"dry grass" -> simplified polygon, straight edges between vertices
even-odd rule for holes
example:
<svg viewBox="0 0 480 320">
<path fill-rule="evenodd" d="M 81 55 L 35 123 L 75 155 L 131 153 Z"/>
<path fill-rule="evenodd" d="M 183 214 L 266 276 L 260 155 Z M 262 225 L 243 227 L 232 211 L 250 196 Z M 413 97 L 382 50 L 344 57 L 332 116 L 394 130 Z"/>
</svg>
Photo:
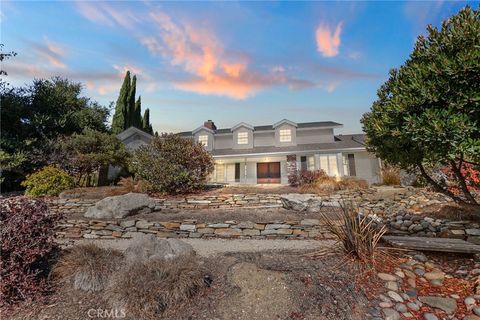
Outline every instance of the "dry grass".
<svg viewBox="0 0 480 320">
<path fill-rule="evenodd" d="M 94 244 L 78 245 L 71 249 L 64 255 L 60 258 L 53 270 L 53 277 L 58 280 L 73 285 L 74 289 L 86 291 L 99 291 L 104 289 L 108 284 L 109 278 L 113 272 L 117 271 L 122 264 L 123 255 L 119 252 L 111 249 L 100 248 Z"/>
<path fill-rule="evenodd" d="M 343 190 L 348 190 L 367 189 L 369 186 L 367 181 L 363 179 L 359 179 L 354 177 L 343 177 L 340 179 L 325 175 L 318 178 L 314 183 L 310 184 L 306 184 L 299 187 L 299 191 L 302 193 L 330 194 L 336 191 Z"/>
<path fill-rule="evenodd" d="M 132 177 L 122 177 L 118 183 L 118 184 L 124 191 L 129 193 L 132 192 L 140 193 L 141 192 L 145 192 L 147 189 L 145 181 L 144 181 L 140 179 L 135 179 Z"/>
<path fill-rule="evenodd" d="M 195 256 L 185 256 L 168 260 L 160 259 L 156 259 L 145 261 L 136 261 L 123 269 L 112 277 L 110 286 L 106 290 L 108 299 L 115 308 L 125 308 L 126 314 L 133 315 L 139 319 L 159 319 L 165 314 L 173 312 L 191 299 L 205 286 L 204 275 Z"/>
<path fill-rule="evenodd" d="M 333 211 L 328 214 L 320 212 L 327 230 L 338 237 L 347 253 L 354 256 L 359 260 L 369 265 L 374 265 L 378 242 L 386 231 L 386 226 L 376 227 L 374 221 L 366 216 L 361 216 L 354 210 L 353 206 L 348 204 L 343 206 L 341 211 Z"/>
<path fill-rule="evenodd" d="M 394 166 L 393 166 L 386 164 L 382 167 L 381 172 L 382 178 L 382 182 L 384 185 L 395 186 L 401 185 L 400 174 L 400 169 Z"/>
</svg>

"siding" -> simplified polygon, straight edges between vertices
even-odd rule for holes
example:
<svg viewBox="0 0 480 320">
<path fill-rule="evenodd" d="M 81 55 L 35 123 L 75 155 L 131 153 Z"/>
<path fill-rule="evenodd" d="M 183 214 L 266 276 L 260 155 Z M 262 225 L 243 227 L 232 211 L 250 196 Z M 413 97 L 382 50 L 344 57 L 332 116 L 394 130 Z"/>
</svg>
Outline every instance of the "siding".
<svg viewBox="0 0 480 320">
<path fill-rule="evenodd" d="M 334 138 L 333 129 L 314 129 L 312 130 L 297 130 L 296 136 L 297 144 L 323 143 L 327 143 L 334 142 Z"/>
</svg>

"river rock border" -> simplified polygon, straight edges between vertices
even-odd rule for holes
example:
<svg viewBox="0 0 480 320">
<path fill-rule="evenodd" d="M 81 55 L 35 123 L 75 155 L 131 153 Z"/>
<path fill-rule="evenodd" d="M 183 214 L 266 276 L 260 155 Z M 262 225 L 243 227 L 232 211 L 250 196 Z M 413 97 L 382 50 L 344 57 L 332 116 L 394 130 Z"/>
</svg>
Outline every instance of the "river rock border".
<svg viewBox="0 0 480 320">
<path fill-rule="evenodd" d="M 131 238 L 137 233 L 154 234 L 160 237 L 169 238 L 234 238 L 257 239 L 333 239 L 332 235 L 327 232 L 317 219 L 306 219 L 298 221 L 263 221 L 257 222 L 245 221 L 239 222 L 230 220 L 218 223 L 199 223 L 195 220 L 169 221 L 150 221 L 142 219 L 120 220 L 98 220 L 77 219 L 73 220 L 66 220 L 57 226 L 56 237 L 74 239 L 84 238 L 93 239 L 104 239 Z"/>
</svg>

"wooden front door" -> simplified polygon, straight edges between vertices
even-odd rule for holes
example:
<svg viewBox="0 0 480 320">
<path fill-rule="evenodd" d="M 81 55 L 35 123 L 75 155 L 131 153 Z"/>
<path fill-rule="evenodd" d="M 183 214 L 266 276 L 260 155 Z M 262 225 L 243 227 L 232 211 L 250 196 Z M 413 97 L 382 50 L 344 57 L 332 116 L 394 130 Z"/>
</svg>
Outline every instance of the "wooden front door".
<svg viewBox="0 0 480 320">
<path fill-rule="evenodd" d="M 280 166 L 280 162 L 271 162 L 267 163 L 257 163 L 257 183 L 260 184 L 277 184 L 281 183 Z"/>
</svg>

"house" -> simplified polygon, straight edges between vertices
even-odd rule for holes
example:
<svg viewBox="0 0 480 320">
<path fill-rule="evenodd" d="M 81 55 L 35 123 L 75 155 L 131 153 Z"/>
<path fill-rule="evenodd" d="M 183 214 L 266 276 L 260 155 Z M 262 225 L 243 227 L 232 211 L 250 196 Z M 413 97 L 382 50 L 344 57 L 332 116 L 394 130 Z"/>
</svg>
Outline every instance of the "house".
<svg viewBox="0 0 480 320">
<path fill-rule="evenodd" d="M 191 138 L 201 143 L 212 155 L 215 161 L 215 169 L 209 180 L 215 183 L 238 184 L 288 184 L 288 175 L 296 170 L 316 170 L 321 169 L 331 176 L 352 176 L 364 179 L 371 183 L 379 182 L 380 168 L 380 161 L 373 155 L 366 151 L 363 134 L 345 135 L 335 135 L 334 130 L 344 125 L 335 122 L 326 121 L 299 123 L 284 119 L 270 125 L 254 126 L 244 122 L 239 123 L 231 128 L 218 129 L 213 121 L 209 120 L 193 131 L 177 133 L 182 137 Z"/>
</svg>

